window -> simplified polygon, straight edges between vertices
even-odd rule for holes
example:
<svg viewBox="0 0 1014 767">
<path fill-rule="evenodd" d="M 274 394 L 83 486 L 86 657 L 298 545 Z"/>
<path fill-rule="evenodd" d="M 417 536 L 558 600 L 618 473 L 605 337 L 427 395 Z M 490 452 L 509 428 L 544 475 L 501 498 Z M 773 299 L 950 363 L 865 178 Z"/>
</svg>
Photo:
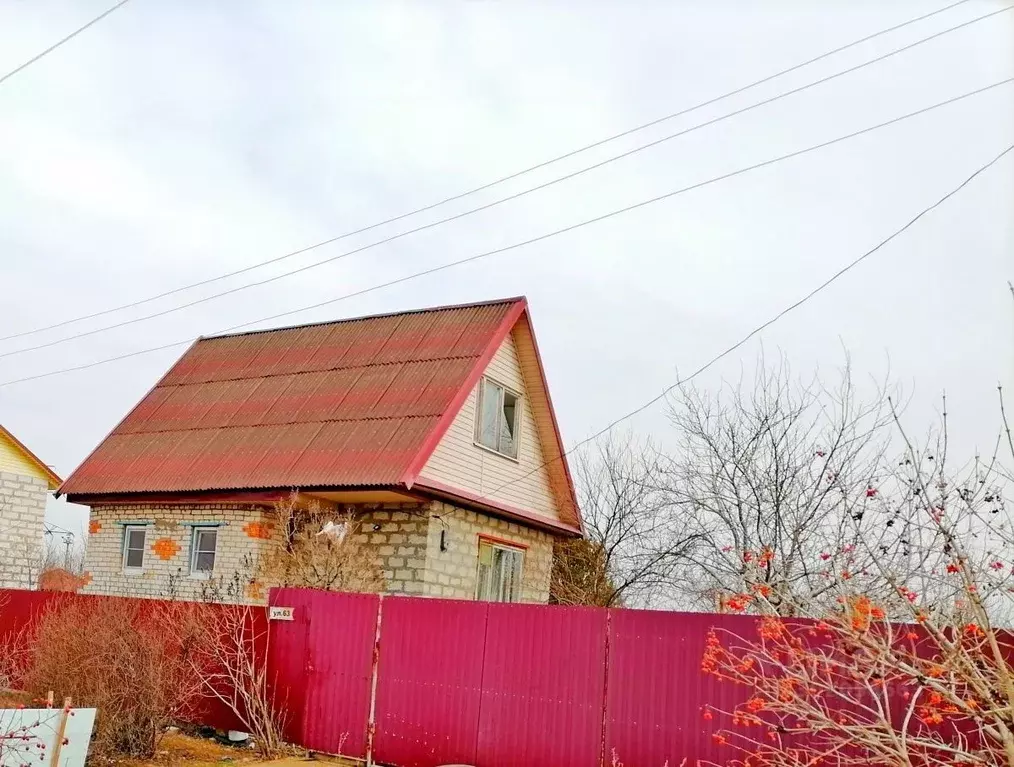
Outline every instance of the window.
<svg viewBox="0 0 1014 767">
<path fill-rule="evenodd" d="M 484 377 L 480 384 L 477 422 L 476 427 L 476 440 L 478 444 L 511 458 L 518 458 L 518 435 L 522 403 L 520 395 Z"/>
<path fill-rule="evenodd" d="M 146 535 L 146 526 L 125 526 L 124 534 L 123 567 L 125 571 L 139 571 L 143 570 Z"/>
<path fill-rule="evenodd" d="M 194 527 L 191 548 L 191 562 L 190 571 L 192 576 L 207 577 L 213 572 L 215 563 L 217 542 L 217 527 Z"/>
<path fill-rule="evenodd" d="M 480 539 L 478 555 L 477 588 L 476 596 L 477 600 L 500 602 L 518 602 L 520 596 L 522 569 L 524 553 L 522 550 Z"/>
</svg>

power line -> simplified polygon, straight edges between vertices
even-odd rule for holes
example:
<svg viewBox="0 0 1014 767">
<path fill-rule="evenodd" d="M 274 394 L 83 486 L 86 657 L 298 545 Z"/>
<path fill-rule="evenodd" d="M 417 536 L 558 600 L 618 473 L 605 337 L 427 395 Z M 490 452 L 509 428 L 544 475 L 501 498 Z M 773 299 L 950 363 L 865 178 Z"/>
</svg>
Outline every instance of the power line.
<svg viewBox="0 0 1014 767">
<path fill-rule="evenodd" d="M 1014 149 L 1013 143 L 984 165 L 977 169 L 957 186 L 935 202 L 922 210 L 918 214 L 873 247 L 852 261 L 800 298 L 748 333 L 741 339 L 715 356 L 688 376 L 663 389 L 661 393 L 612 422 L 602 429 L 563 452 L 560 457 L 547 461 L 522 476 L 501 485 L 490 492 L 492 496 L 508 487 L 521 481 L 551 464 L 559 461 L 585 445 L 605 435 L 618 425 L 653 406 L 674 390 L 690 381 L 745 344 L 751 339 L 792 311 L 801 306 L 906 231 L 926 215 L 962 190 L 977 177 L 995 164 Z M 491 500 L 489 496 L 485 496 L 485 500 Z"/>
<path fill-rule="evenodd" d="M 478 193 L 548 166 L 651 127 L 687 114 L 723 100 L 859 45 L 960 6 L 970 0 L 959 0 L 946 6 L 858 39 L 728 92 L 662 117 L 599 140 L 468 190 L 427 205 L 254 264 L 237 270 L 189 284 L 128 303 L 7 336 L 0 337 L 0 342 L 39 333 L 135 307 L 188 290 L 235 276 L 288 259 L 350 237 L 402 220 Z"/>
<path fill-rule="evenodd" d="M 387 237 L 345 252 L 254 282 L 245 284 L 155 312 L 32 346 L 0 353 L 1 358 L 53 347 L 68 342 L 175 313 L 205 303 L 253 288 L 263 286 L 391 242 L 465 217 L 491 208 L 584 174 L 668 141 L 846 75 L 904 52 L 949 33 L 1004 12 L 1014 9 L 1011 5 L 938 32 L 869 60 L 811 82 L 658 139 L 544 183 L 485 204 Z"/>
<path fill-rule="evenodd" d="M 242 323 L 216 332 L 223 333 L 315 309 L 425 276 L 523 247 L 605 220 L 702 187 L 851 139 L 1014 82 L 1014 77 L 1006 79 L 891 119 L 818 144 L 767 160 L 669 192 L 633 204 L 526 240 L 474 255 L 320 302 Z M 88 363 L 7 381 L 0 382 L 0 387 L 7 386 L 85 369 L 151 352 L 159 351 L 193 342 L 198 339 L 191 338 Z"/>
<path fill-rule="evenodd" d="M 128 0 L 122 0 L 116 4 L 41 52 L 7 73 L 0 77 L 0 84 L 2 84 L 15 75 L 41 59 L 78 35 L 111 14 L 118 9 L 130 1 Z"/>
</svg>

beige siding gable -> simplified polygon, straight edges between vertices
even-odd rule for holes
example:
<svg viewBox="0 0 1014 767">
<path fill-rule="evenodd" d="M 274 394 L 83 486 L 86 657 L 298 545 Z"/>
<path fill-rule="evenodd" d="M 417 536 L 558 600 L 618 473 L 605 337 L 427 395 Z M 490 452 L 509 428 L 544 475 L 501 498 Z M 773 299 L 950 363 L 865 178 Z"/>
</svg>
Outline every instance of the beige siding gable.
<svg viewBox="0 0 1014 767">
<path fill-rule="evenodd" d="M 540 434 L 533 411 L 513 332 L 503 342 L 486 369 L 485 375 L 522 395 L 523 401 L 518 460 L 512 460 L 475 444 L 475 425 L 478 385 L 474 387 L 458 414 L 420 473 L 420 479 L 429 479 L 556 520 L 561 519 L 545 464 L 543 440 L 554 436 Z"/>
</svg>

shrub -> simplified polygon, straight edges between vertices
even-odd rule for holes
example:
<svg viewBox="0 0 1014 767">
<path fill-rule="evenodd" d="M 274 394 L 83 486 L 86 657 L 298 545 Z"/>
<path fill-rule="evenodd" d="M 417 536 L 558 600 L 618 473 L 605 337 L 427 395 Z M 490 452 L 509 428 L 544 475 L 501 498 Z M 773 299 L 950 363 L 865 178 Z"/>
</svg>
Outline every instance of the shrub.
<svg viewBox="0 0 1014 767">
<path fill-rule="evenodd" d="M 95 707 L 97 711 L 91 754 L 98 757 L 121 756 L 151 758 L 167 725 L 192 711 L 200 698 L 200 684 L 191 671 L 188 659 L 200 635 L 198 626 L 188 619 L 186 606 L 117 599 L 77 599 L 53 607 L 41 617 L 35 632 L 34 647 L 24 681 L 26 689 L 42 698 L 51 689 L 59 700 L 69 696 L 76 707 Z"/>
</svg>

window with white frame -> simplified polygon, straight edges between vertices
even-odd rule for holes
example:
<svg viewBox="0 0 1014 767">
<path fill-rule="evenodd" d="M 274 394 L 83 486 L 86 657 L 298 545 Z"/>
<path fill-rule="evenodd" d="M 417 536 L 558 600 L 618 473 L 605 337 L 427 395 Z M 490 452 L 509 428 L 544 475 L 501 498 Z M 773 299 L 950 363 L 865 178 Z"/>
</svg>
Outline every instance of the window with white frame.
<svg viewBox="0 0 1014 767">
<path fill-rule="evenodd" d="M 487 378 L 483 378 L 479 385 L 476 430 L 476 440 L 478 444 L 511 458 L 517 458 L 522 406 L 522 399 L 519 394 Z"/>
<path fill-rule="evenodd" d="M 217 527 L 205 527 L 195 526 L 192 531 L 191 554 L 190 571 L 192 576 L 205 577 L 210 576 L 214 569 L 217 547 L 217 539 L 218 531 Z"/>
<path fill-rule="evenodd" d="M 146 538 L 146 526 L 140 525 L 128 525 L 124 527 L 123 552 L 123 570 L 128 571 L 138 572 L 143 570 Z"/>
<path fill-rule="evenodd" d="M 520 549 L 481 539 L 479 543 L 476 598 L 483 601 L 504 602 L 517 602 L 520 598 L 524 551 Z"/>
</svg>

